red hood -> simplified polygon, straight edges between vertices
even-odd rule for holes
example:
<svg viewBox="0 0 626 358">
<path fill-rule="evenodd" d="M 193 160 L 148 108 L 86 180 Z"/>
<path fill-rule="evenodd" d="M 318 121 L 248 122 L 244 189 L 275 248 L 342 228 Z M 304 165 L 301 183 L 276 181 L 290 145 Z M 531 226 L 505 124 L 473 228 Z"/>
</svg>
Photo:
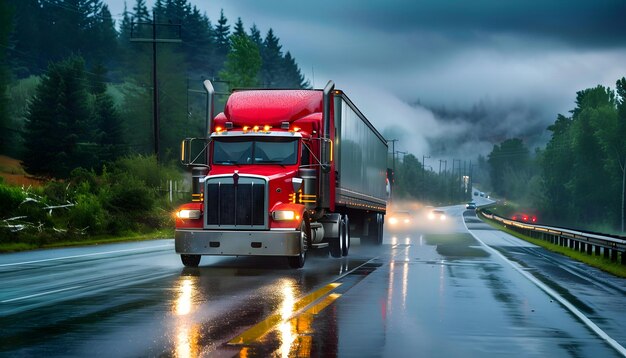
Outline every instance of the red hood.
<svg viewBox="0 0 626 358">
<path fill-rule="evenodd" d="M 208 175 L 221 175 L 228 174 L 232 175 L 237 169 L 239 174 L 240 175 L 257 175 L 267 177 L 271 180 L 277 179 L 283 177 L 295 176 L 298 170 L 297 166 L 263 165 L 227 165 L 229 166 L 221 165 L 213 165 Z"/>
</svg>

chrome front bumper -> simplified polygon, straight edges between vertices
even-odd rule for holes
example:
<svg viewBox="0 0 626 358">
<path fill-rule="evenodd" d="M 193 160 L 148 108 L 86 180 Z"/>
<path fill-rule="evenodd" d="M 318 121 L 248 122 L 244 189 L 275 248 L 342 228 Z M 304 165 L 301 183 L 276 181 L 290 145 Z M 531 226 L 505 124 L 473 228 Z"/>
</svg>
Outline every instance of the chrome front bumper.
<svg viewBox="0 0 626 358">
<path fill-rule="evenodd" d="M 175 252 L 181 254 L 217 255 L 240 256 L 296 256 L 300 254 L 300 232 L 295 230 L 246 231 L 218 231 L 193 229 L 191 230 L 177 229 L 175 232 Z"/>
</svg>

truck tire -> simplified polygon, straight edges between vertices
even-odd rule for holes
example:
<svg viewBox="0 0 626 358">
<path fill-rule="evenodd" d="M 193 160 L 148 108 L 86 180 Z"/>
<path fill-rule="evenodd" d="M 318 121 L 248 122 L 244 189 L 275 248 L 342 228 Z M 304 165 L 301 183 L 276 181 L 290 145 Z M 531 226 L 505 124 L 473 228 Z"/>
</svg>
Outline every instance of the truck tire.
<svg viewBox="0 0 626 358">
<path fill-rule="evenodd" d="M 306 260 L 306 256 L 310 243 L 311 232 L 310 231 L 310 224 L 308 220 L 308 216 L 305 216 L 300 226 L 300 246 L 301 244 L 300 254 L 297 256 L 291 256 L 287 257 L 289 266 L 296 269 L 301 268 L 304 266 Z"/>
<path fill-rule="evenodd" d="M 187 267 L 198 267 L 201 259 L 201 255 L 182 254 L 181 256 L 181 260 L 184 266 Z"/>
<path fill-rule="evenodd" d="M 342 256 L 348 256 L 350 245 L 350 232 L 349 219 L 347 214 L 343 216 L 341 223 L 344 226 L 341 238 L 342 246 Z"/>
<path fill-rule="evenodd" d="M 342 258 L 343 249 L 344 229 L 343 221 L 341 218 L 338 224 L 338 237 L 329 238 L 329 250 L 332 257 L 337 258 Z"/>
</svg>

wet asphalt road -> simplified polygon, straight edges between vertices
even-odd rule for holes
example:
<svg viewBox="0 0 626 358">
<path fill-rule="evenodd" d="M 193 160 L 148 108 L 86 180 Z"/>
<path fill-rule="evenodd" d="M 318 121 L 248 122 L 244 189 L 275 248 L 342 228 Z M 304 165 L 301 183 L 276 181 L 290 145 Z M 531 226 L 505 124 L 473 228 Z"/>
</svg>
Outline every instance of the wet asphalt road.
<svg viewBox="0 0 626 358">
<path fill-rule="evenodd" d="M 356 238 L 347 258 L 309 257 L 303 270 L 291 270 L 283 259 L 203 257 L 200 268 L 184 270 L 173 248 L 173 240 L 166 240 L 0 255 L 0 356 L 101 356 L 114 357 L 161 356 L 346 356 L 350 357 L 403 356 L 452 357 L 517 355 L 523 357 L 603 357 L 622 356 L 618 348 L 626 345 L 626 282 L 555 255 L 487 227 L 460 206 L 445 208 L 449 219 L 435 224 L 419 217 L 419 226 L 400 230 L 387 227 L 383 247 L 361 246 Z M 519 271 L 533 275 L 539 283 L 550 287 L 600 330 L 595 332 L 589 324 Z M 466 226 L 491 248 L 486 247 L 468 233 Z"/>
</svg>

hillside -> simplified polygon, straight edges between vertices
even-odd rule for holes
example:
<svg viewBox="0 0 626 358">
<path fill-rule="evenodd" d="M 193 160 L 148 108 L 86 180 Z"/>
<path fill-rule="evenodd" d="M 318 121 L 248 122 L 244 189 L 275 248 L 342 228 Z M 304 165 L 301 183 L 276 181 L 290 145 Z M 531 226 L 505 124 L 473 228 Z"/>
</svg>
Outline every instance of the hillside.
<svg viewBox="0 0 626 358">
<path fill-rule="evenodd" d="M 0 155 L 0 177 L 3 178 L 4 182 L 12 185 L 39 186 L 43 184 L 43 182 L 29 175 L 23 168 L 20 161 L 16 159 L 2 155 Z"/>
</svg>

